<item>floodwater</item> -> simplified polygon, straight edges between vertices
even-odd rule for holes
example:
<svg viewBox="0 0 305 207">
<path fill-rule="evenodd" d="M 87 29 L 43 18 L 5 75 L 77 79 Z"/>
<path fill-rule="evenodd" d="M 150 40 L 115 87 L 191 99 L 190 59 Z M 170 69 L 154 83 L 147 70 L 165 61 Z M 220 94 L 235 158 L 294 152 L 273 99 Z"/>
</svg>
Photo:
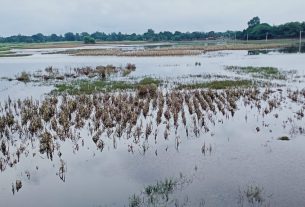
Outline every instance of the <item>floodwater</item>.
<svg viewBox="0 0 305 207">
<path fill-rule="evenodd" d="M 303 103 L 295 103 L 286 98 L 280 106 L 264 117 L 257 109 L 238 101 L 238 109 L 233 117 L 227 118 L 219 113 L 213 117 L 215 124 L 210 123 L 208 133 L 201 129 L 198 137 L 192 134 L 186 137 L 185 130 L 181 125 L 176 132 L 171 132 L 167 141 L 163 135 L 165 126 L 159 126 L 156 143 L 152 135 L 145 144 L 148 148 L 144 153 L 140 146 L 133 153 L 128 151 L 129 142 L 123 137 L 117 140 L 116 147 L 107 144 L 102 152 L 96 147 L 86 129 L 80 131 L 85 144 L 75 151 L 73 142 L 68 140 L 61 143 L 62 158 L 66 166 L 65 178 L 61 179 L 59 175 L 60 157 L 55 155 L 52 161 L 44 154 L 33 155 L 39 147 L 39 143 L 31 143 L 28 154 L 21 155 L 19 163 L 0 172 L 0 206 L 29 206 L 33 207 L 48 206 L 130 206 L 130 197 L 134 195 L 143 196 L 143 191 L 146 186 L 155 184 L 167 178 L 179 179 L 182 174 L 189 181 L 169 194 L 169 201 L 159 203 L 154 206 L 296 206 L 305 206 L 305 163 L 304 159 L 305 135 L 294 130 L 304 126 L 304 119 L 296 119 L 296 112 L 303 107 Z M 23 71 L 32 72 L 51 66 L 67 71 L 74 67 L 112 64 L 118 66 L 133 62 L 138 68 L 129 75 L 134 78 L 149 76 L 182 82 L 189 81 L 189 75 L 204 75 L 209 74 L 236 77 L 241 76 L 224 70 L 224 66 L 270 66 L 285 70 L 296 70 L 300 79 L 280 82 L 286 85 L 282 89 L 300 90 L 304 88 L 305 53 L 286 53 L 275 51 L 253 55 L 246 51 L 228 51 L 212 52 L 197 56 L 173 57 L 76 57 L 64 55 L 44 55 L 36 51 L 32 56 L 8 58 L 0 58 L 0 76 L 12 78 Z M 41 100 L 52 90 L 53 86 L 4 80 L 0 80 L 0 100 L 2 104 L 9 97 L 13 100 L 30 97 Z M 261 200 L 252 202 L 248 200 L 246 191 L 252 186 L 259 186 Z M 21 179 L 23 186 L 18 192 L 12 193 L 12 184 Z M 276 138 L 287 135 L 290 141 L 281 141 Z M 174 146 L 178 135 L 181 142 L 178 149 Z M 202 153 L 203 146 L 209 146 L 209 152 Z M 202 66 L 195 66 L 195 62 L 200 62 Z M 274 97 L 281 96 L 275 92 Z"/>
</svg>

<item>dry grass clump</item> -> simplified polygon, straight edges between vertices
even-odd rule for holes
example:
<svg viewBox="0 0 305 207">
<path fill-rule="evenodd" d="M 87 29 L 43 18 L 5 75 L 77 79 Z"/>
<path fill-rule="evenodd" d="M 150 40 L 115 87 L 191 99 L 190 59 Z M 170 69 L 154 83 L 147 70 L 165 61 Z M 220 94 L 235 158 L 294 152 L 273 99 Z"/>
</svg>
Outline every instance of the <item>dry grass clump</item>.
<svg viewBox="0 0 305 207">
<path fill-rule="evenodd" d="M 168 48 L 166 49 L 153 49 L 139 50 L 125 51 L 117 49 L 88 49 L 72 50 L 68 50 L 64 52 L 59 52 L 61 53 L 68 54 L 76 56 L 118 56 L 137 57 L 145 57 L 156 56 L 154 57 L 161 56 L 181 56 L 194 55 L 198 55 L 202 54 L 205 50 L 195 49 L 184 49 L 176 48 L 178 49 L 172 48 Z"/>
<path fill-rule="evenodd" d="M 20 75 L 16 77 L 16 80 L 23 82 L 29 82 L 30 80 L 30 74 L 24 71 L 20 74 Z"/>
<path fill-rule="evenodd" d="M 123 76 L 127 76 L 128 75 L 132 72 L 136 70 L 136 68 L 135 64 L 128 63 L 123 71 Z"/>
<path fill-rule="evenodd" d="M 33 77 L 32 81 L 44 81 L 55 80 L 58 82 L 66 80 L 77 79 L 77 78 L 90 79 L 94 78 L 97 79 L 105 79 L 116 74 L 125 76 L 136 70 L 136 68 L 135 64 L 128 63 L 125 68 L 119 67 L 117 67 L 113 65 L 105 65 L 107 66 L 100 65 L 95 67 L 89 66 L 71 68 L 69 72 L 64 73 L 62 72 L 58 69 L 51 66 L 45 68 L 44 71 L 40 70 L 36 71 L 33 75 Z M 30 76 L 31 75 L 25 72 L 22 72 L 19 76 L 15 76 L 18 81 L 28 82 L 31 81 Z"/>
</svg>

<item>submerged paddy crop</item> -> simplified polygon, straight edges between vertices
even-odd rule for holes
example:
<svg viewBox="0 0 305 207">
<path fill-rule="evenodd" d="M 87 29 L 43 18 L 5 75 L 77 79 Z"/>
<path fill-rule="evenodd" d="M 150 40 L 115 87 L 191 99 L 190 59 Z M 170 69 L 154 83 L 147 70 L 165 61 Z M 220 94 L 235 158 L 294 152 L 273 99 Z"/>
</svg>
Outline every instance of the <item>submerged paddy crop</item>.
<svg viewBox="0 0 305 207">
<path fill-rule="evenodd" d="M 218 120 L 222 118 L 226 120 L 234 116 L 241 106 L 248 106 L 255 107 L 261 116 L 265 116 L 280 106 L 285 97 L 281 95 L 282 91 L 277 91 L 278 96 L 274 96 L 275 92 L 267 88 L 261 91 L 256 88 L 230 88 L 223 90 L 208 89 L 186 90 L 175 90 L 168 92 L 156 90 L 153 96 L 149 90 L 148 95 L 144 96 L 138 93 L 121 92 L 115 93 L 96 93 L 92 95 L 72 95 L 52 96 L 40 101 L 29 98 L 22 100 L 11 100 L 10 98 L 0 105 L 0 134 L 1 148 L 0 167 L 1 171 L 19 164 L 20 156 L 27 152 L 27 148 L 33 145 L 28 143 L 38 142 L 39 146 L 36 152 L 52 160 L 57 155 L 61 158 L 65 153 L 60 147 L 62 142 L 70 140 L 75 144 L 72 148 L 79 149 L 79 142 L 84 142 L 84 138 L 78 135 L 84 129 L 88 130 L 88 135 L 100 151 L 111 144 L 115 149 L 117 140 L 124 139 L 128 143 L 128 151 L 134 152 L 135 148 L 141 149 L 144 153 L 149 149 L 145 144 L 147 140 L 152 139 L 158 140 L 164 136 L 164 140 L 175 139 L 175 150 L 179 150 L 181 136 L 187 137 L 192 136 L 197 137 L 210 131 L 210 127 L 216 125 L 216 115 Z M 287 98 L 292 97 L 299 103 L 303 103 L 305 98 L 305 91 L 289 91 Z M 213 149 L 204 143 L 198 150 L 205 154 Z M 15 150 L 16 142 L 22 138 L 22 145 Z M 153 187 L 146 192 L 158 192 Z M 153 80 L 143 82 L 150 84 L 143 86 L 150 86 Z M 181 131 L 178 136 L 177 132 L 178 127 Z M 10 139 L 14 137 L 19 139 Z"/>
<path fill-rule="evenodd" d="M 31 74 L 26 72 L 22 72 L 21 74 L 16 75 L 16 80 L 24 82 L 52 82 L 50 81 L 57 82 L 71 82 L 77 80 L 102 80 L 104 81 L 114 76 L 126 76 L 136 70 L 136 65 L 128 63 L 125 67 L 118 67 L 111 65 L 107 65 L 105 66 L 99 65 L 95 67 L 88 66 L 71 68 L 70 67 L 69 72 L 64 72 L 52 66 L 48 66 L 43 70 L 39 70 Z M 14 78 L 9 78 L 12 79 Z"/>
</svg>

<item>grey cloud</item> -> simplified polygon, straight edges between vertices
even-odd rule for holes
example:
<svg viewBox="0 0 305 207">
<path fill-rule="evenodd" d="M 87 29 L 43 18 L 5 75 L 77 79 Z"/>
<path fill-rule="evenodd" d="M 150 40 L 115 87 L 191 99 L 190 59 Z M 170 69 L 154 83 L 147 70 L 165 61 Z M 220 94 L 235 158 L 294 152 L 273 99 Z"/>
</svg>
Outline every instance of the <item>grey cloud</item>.
<svg viewBox="0 0 305 207">
<path fill-rule="evenodd" d="M 302 11 L 305 5 L 304 0 L 279 1 L 277 0 L 171 0 L 156 0 L 152 1 L 144 0 L 41 0 L 0 0 L 0 35 L 3 36 L 21 33 L 22 34 L 32 34 L 40 32 L 47 34 L 54 33 L 64 33 L 68 31 L 79 32 L 85 31 L 92 32 L 97 31 L 112 32 L 116 32 L 120 31 L 129 33 L 133 32 L 140 33 L 144 32 L 147 28 L 152 28 L 158 31 L 163 30 L 176 31 L 174 30 L 189 31 L 224 31 L 228 29 L 235 30 L 245 28 L 248 20 L 254 16 L 260 16 L 262 21 L 274 24 L 279 24 L 290 21 L 305 21 L 305 13 Z"/>
</svg>

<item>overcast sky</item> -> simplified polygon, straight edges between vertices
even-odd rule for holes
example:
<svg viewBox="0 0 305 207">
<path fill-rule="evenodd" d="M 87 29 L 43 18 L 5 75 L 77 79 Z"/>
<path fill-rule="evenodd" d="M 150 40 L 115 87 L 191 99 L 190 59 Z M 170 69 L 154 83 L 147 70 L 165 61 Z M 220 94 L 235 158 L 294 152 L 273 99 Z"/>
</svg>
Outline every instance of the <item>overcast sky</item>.
<svg viewBox="0 0 305 207">
<path fill-rule="evenodd" d="M 97 31 L 109 32 L 138 33 L 142 33 L 149 28 L 159 31 L 212 31 L 241 30 L 247 26 L 247 21 L 255 16 L 259 16 L 262 22 L 267 22 L 271 24 L 279 24 L 291 21 L 305 21 L 305 0 L 226 0 L 116 0 L 0 0 L 0 36 L 6 36 L 16 34 L 24 34 L 29 35 L 41 32 L 45 34 L 49 34 L 53 33 L 62 34 L 69 31 L 76 32 L 86 31 L 90 33 Z"/>
</svg>

